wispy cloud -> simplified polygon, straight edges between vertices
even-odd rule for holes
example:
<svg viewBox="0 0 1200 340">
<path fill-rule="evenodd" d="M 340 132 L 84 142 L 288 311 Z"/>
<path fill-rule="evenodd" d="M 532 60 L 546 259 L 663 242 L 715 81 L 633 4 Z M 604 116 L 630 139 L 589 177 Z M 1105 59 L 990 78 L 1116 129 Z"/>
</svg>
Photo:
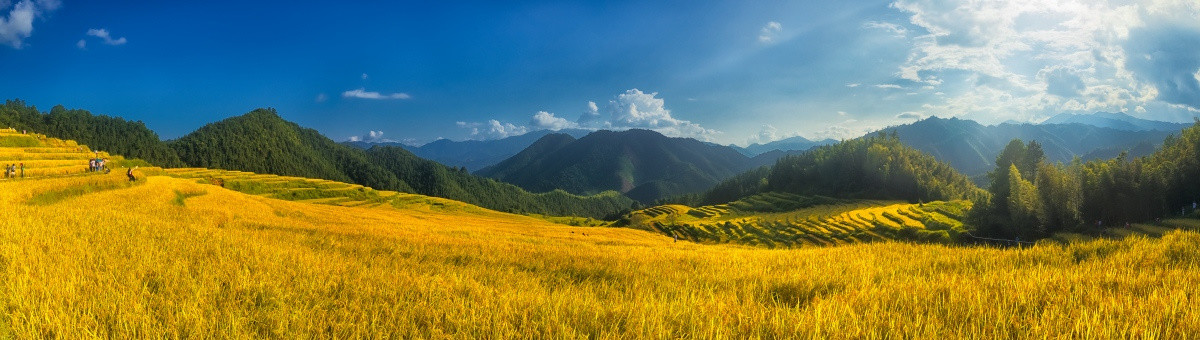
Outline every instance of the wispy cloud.
<svg viewBox="0 0 1200 340">
<path fill-rule="evenodd" d="M 905 37 L 908 31 L 905 27 L 895 24 L 887 22 L 873 21 L 869 21 L 863 24 L 863 28 L 873 29 L 877 29 L 886 31 L 897 37 Z"/>
<path fill-rule="evenodd" d="M 127 39 L 124 37 L 114 39 L 110 33 L 107 29 L 102 28 L 100 29 L 89 29 L 86 33 L 87 36 L 90 36 L 100 38 L 104 44 L 115 46 L 123 45 L 127 43 Z"/>
<path fill-rule="evenodd" d="M 762 43 L 774 43 L 778 35 L 782 30 L 782 25 L 778 22 L 772 21 L 769 22 L 760 29 L 760 33 L 758 36 L 758 41 Z"/>
<path fill-rule="evenodd" d="M 378 100 L 391 99 L 412 99 L 411 95 L 402 92 L 387 94 L 383 94 L 379 92 L 371 91 L 366 91 L 365 88 L 361 88 L 353 90 L 349 90 L 342 93 L 343 98 L 354 98 Z"/>
</svg>

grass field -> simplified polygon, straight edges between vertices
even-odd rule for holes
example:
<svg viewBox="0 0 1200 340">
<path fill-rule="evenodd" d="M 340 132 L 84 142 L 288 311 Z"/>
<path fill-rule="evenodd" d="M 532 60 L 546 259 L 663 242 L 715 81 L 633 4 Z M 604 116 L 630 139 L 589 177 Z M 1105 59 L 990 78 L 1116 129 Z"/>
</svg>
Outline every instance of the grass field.
<svg viewBox="0 0 1200 340">
<path fill-rule="evenodd" d="M 1048 242 L 1025 248 L 967 247 L 887 241 L 785 249 L 673 241 L 659 232 L 628 228 L 574 227 L 417 195 L 393 196 L 388 205 L 351 207 L 282 200 L 201 183 L 207 179 L 152 176 L 128 185 L 90 186 L 86 183 L 120 181 L 122 174 L 32 178 L 0 184 L 0 338 L 212 338 L 678 338 L 682 337 L 731 338 L 1190 338 L 1200 331 L 1200 233 L 1161 229 L 1161 237 L 1100 238 L 1067 244 Z M 828 209 L 829 218 L 856 211 L 896 212 L 907 209 L 892 202 L 841 202 L 846 207 L 810 207 L 797 209 Z M 702 218 L 747 218 L 731 208 Z M 791 219 L 791 210 L 762 215 L 762 221 Z M 1196 220 L 1168 220 L 1171 226 L 1195 228 Z M 702 219 L 688 211 L 675 211 L 676 216 Z M 920 211 L 940 212 L 927 203 Z M 50 202 L 37 201 L 47 195 L 58 197 Z"/>
</svg>

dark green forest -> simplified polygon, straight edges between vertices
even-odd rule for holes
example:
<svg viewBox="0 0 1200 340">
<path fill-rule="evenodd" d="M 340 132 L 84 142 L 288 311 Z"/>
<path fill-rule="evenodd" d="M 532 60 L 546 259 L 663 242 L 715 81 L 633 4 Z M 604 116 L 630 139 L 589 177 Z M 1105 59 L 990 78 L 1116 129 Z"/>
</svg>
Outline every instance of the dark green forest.
<svg viewBox="0 0 1200 340">
<path fill-rule="evenodd" d="M 1131 158 L 1123 153 L 1114 159 L 1083 162 L 1079 158 L 1068 164 L 1048 162 L 1040 144 L 1035 141 L 1012 140 L 997 158 L 995 169 L 988 174 L 990 197 L 979 198 L 969 220 L 982 234 L 1030 239 L 1045 237 L 1061 231 L 1088 233 L 1097 233 L 1106 228 L 1123 226 L 1127 223 L 1145 222 L 1166 216 L 1193 213 L 1192 205 L 1200 198 L 1196 195 L 1200 190 L 1200 123 L 1181 131 L 1180 137 L 1169 136 L 1159 150 L 1145 157 Z"/>
<path fill-rule="evenodd" d="M 945 163 L 901 143 L 896 135 L 879 133 L 861 138 L 816 148 L 802 154 L 786 156 L 778 160 L 774 166 L 761 168 L 736 176 L 717 185 L 705 194 L 680 199 L 682 204 L 690 201 L 696 205 L 727 203 L 756 193 L 777 192 L 845 198 L 904 200 L 912 202 L 975 198 L 987 195 L 967 178 Z"/>
<path fill-rule="evenodd" d="M 140 159 L 165 167 L 177 167 L 185 165 L 173 151 L 159 139 L 158 135 L 139 121 L 128 121 L 121 118 L 102 115 L 94 115 L 85 110 L 67 109 L 60 105 L 53 107 L 48 113 L 39 112 L 36 107 L 27 105 L 22 100 L 7 100 L 0 110 L 0 127 L 8 127 L 40 133 L 58 138 L 74 140 L 95 150 L 104 151 L 130 158 Z"/>
</svg>

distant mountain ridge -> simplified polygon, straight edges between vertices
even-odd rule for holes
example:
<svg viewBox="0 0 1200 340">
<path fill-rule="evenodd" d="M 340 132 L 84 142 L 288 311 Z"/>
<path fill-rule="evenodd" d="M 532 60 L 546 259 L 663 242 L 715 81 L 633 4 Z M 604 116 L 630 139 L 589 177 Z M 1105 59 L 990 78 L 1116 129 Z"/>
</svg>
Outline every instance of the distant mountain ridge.
<svg viewBox="0 0 1200 340">
<path fill-rule="evenodd" d="M 916 149 L 930 154 L 976 180 L 981 180 L 980 176 L 994 168 L 994 161 L 999 152 L 1013 139 L 1038 141 L 1044 149 L 1047 159 L 1052 162 L 1069 162 L 1074 158 L 1100 157 L 1131 150 L 1131 156 L 1141 156 L 1133 152 L 1143 152 L 1154 148 L 1136 147 L 1141 144 L 1160 145 L 1168 135 L 1179 134 L 1179 130 L 1153 130 L 1139 131 L 1125 130 L 1074 123 L 1070 124 L 1004 124 L 992 126 L 985 126 L 974 121 L 951 118 L 947 119 L 932 117 L 914 123 L 883 129 L 883 133 L 896 133 L 902 142 Z"/>
<path fill-rule="evenodd" d="M 507 160 L 476 172 L 481 175 L 516 184 L 528 190 L 539 191 L 559 188 L 579 195 L 615 189 L 640 202 L 648 202 L 667 197 L 706 190 L 722 180 L 749 169 L 751 159 L 729 147 L 711 144 L 688 138 L 670 138 L 653 131 L 636 129 L 617 132 L 609 131 L 598 131 L 578 139 L 562 134 L 547 135 L 520 153 Z"/>
<path fill-rule="evenodd" d="M 559 131 L 545 130 L 533 131 L 522 135 L 493 140 L 474 140 L 454 141 L 447 139 L 441 139 L 418 146 L 394 142 L 377 143 L 362 141 L 351 141 L 346 144 L 366 150 L 374 146 L 399 146 L 422 158 L 428 159 L 452 167 L 463 167 L 472 172 L 500 162 L 514 155 L 548 134 L 559 133 L 567 134 L 577 138 L 582 137 L 592 131 L 577 129 L 564 129 Z"/>
<path fill-rule="evenodd" d="M 816 141 L 810 140 L 800 136 L 796 136 L 763 144 L 754 143 L 746 147 L 741 147 L 734 145 L 730 145 L 730 147 L 749 157 L 754 157 L 772 151 L 780 151 L 784 152 L 791 151 L 805 151 L 815 147 L 833 144 L 839 141 L 832 139 L 827 139 Z"/>
<path fill-rule="evenodd" d="M 1098 112 L 1091 114 L 1071 114 L 1065 113 L 1054 116 L 1038 124 L 1040 125 L 1061 124 L 1080 124 L 1098 127 L 1127 131 L 1179 131 L 1191 125 L 1190 123 L 1175 123 L 1143 119 L 1134 117 L 1124 113 L 1115 113 Z"/>
</svg>

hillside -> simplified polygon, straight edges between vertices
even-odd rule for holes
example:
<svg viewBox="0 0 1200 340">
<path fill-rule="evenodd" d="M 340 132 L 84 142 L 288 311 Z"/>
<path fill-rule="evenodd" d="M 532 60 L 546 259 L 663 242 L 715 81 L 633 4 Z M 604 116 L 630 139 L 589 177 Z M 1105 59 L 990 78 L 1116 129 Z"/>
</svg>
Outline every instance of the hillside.
<svg viewBox="0 0 1200 340">
<path fill-rule="evenodd" d="M 312 129 L 303 128 L 294 123 L 283 120 L 274 109 L 258 109 L 245 114 L 209 124 L 191 133 L 169 143 L 184 163 L 193 167 L 237 170 L 268 174 L 316 178 L 356 183 L 380 189 L 412 192 L 413 188 L 378 166 L 370 163 L 361 151 L 332 141 Z"/>
<path fill-rule="evenodd" d="M 103 338 L 369 338 L 384 333 L 403 338 L 517 338 L 538 335 L 553 338 L 667 338 L 687 333 L 727 338 L 839 338 L 1083 337 L 1118 338 L 1133 329 L 1151 329 L 1165 338 L 1185 338 L 1200 329 L 1200 313 L 1187 297 L 1200 282 L 1200 266 L 1192 256 L 1200 246 L 1200 233 L 1169 231 L 1159 238 L 1104 239 L 1068 244 L 1044 244 L 1027 248 L 953 247 L 892 242 L 798 249 L 768 249 L 697 244 L 635 229 L 569 227 L 522 216 L 415 201 L 403 207 L 348 207 L 287 201 L 242 193 L 188 179 L 152 176 L 130 185 L 101 188 L 89 185 L 110 178 L 127 183 L 119 173 L 0 181 L 0 255 L 6 270 L 0 271 L 0 299 L 6 306 L 0 337 L 39 338 L 82 333 Z M 51 203 L 31 203 L 29 198 L 72 193 Z M 919 327 L 895 321 L 923 315 Z M 727 234 L 751 233 L 754 229 L 729 229 Z"/>
<path fill-rule="evenodd" d="M 558 133 L 565 133 L 577 138 L 585 135 L 590 131 L 565 129 L 559 131 L 541 130 L 496 140 L 474 140 L 454 141 L 447 139 L 441 139 L 419 146 L 413 146 L 395 143 L 347 142 L 345 143 L 365 150 L 375 146 L 397 146 L 402 147 L 419 157 L 437 162 L 452 167 L 465 167 L 468 171 L 473 172 L 498 163 L 518 153 L 546 135 Z"/>
<path fill-rule="evenodd" d="M 172 167 L 184 165 L 173 150 L 161 142 L 158 135 L 139 121 L 127 121 L 123 118 L 92 114 L 85 110 L 67 109 L 60 105 L 54 107 L 48 112 L 43 113 L 19 100 L 7 100 L 0 110 L 0 128 L 12 128 L 18 131 L 36 132 L 89 145 L 95 150 L 105 151 L 131 158 L 141 159 L 157 165 Z"/>
<path fill-rule="evenodd" d="M 508 160 L 476 172 L 481 175 L 516 184 L 531 191 L 562 189 L 572 193 L 587 194 L 615 190 L 641 202 L 649 202 L 666 197 L 705 190 L 722 180 L 747 169 L 748 158 L 728 147 L 704 143 L 693 139 L 666 137 L 656 132 L 645 130 L 628 130 L 623 132 L 598 131 L 576 140 L 564 135 L 548 135 Z"/>
<path fill-rule="evenodd" d="M 731 202 L 756 194 L 773 192 L 795 194 L 806 196 L 823 196 L 839 198 L 906 201 L 911 203 L 971 199 L 985 194 L 967 178 L 945 163 L 900 142 L 898 136 L 879 133 L 861 138 L 821 147 L 796 155 L 785 156 L 772 166 L 759 168 L 728 179 L 701 195 L 680 198 L 690 205 L 710 205 Z"/>
<path fill-rule="evenodd" d="M 452 199 L 502 211 L 601 218 L 623 212 L 633 207 L 633 201 L 622 196 L 609 194 L 587 197 L 552 192 L 533 194 L 511 185 L 473 176 L 468 173 L 417 157 L 399 147 L 377 147 L 367 151 L 334 142 L 313 130 L 283 120 L 273 109 L 259 109 L 246 114 L 210 124 L 169 144 L 189 166 L 246 171 L 265 174 L 315 178 L 360 184 L 377 189 L 415 193 Z"/>
<path fill-rule="evenodd" d="M 1040 142 L 1049 161 L 1068 163 L 1075 157 L 1108 155 L 1131 149 L 1140 144 L 1160 145 L 1168 135 L 1179 134 L 1179 130 L 1130 131 L 1079 124 L 1002 124 L 994 126 L 985 126 L 973 121 L 953 118 L 945 119 L 933 117 L 910 124 L 884 129 L 885 134 L 895 132 L 903 143 L 935 157 L 981 183 L 985 180 L 982 175 L 993 169 L 996 156 L 1013 139 Z"/>
</svg>

